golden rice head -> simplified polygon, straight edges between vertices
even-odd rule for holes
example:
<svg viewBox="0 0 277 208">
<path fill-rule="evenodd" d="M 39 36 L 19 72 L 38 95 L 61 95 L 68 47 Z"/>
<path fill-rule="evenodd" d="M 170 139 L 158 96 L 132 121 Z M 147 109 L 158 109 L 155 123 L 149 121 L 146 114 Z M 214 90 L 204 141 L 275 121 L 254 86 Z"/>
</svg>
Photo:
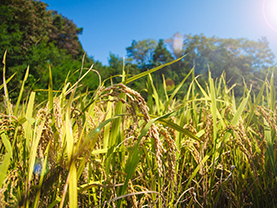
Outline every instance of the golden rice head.
<svg viewBox="0 0 277 208">
<path fill-rule="evenodd" d="M 276 120 L 277 114 L 276 114 L 269 109 L 265 108 L 267 107 L 262 106 L 258 106 L 258 109 L 262 116 L 262 118 L 264 118 L 267 122 L 271 128 L 275 130 L 276 133 L 277 131 L 277 127 Z"/>
<path fill-rule="evenodd" d="M 203 129 L 205 130 L 204 139 L 203 137 L 204 143 L 203 141 L 202 147 L 200 151 L 200 158 L 202 158 L 201 160 L 205 157 L 205 153 L 211 140 L 213 131 L 213 118 L 212 114 L 208 114 L 210 115 L 207 115 L 205 124 Z M 205 175 L 205 171 L 204 166 L 201 162 L 200 164 L 200 168 L 199 172 L 201 175 Z"/>
<path fill-rule="evenodd" d="M 137 199 L 135 195 L 131 195 L 133 196 L 129 196 L 127 197 L 128 201 L 131 201 L 132 203 L 132 207 L 137 208 L 138 208 L 138 204 Z M 128 185 L 128 193 L 134 193 L 136 192 L 134 188 L 131 180 L 129 180 Z"/>
<path fill-rule="evenodd" d="M 95 105 L 93 111 L 94 111 L 94 115 L 95 115 L 93 120 L 93 124 L 94 123 L 98 126 L 104 119 L 105 116 L 104 113 L 99 106 Z"/>
<path fill-rule="evenodd" d="M 162 166 L 162 162 L 161 158 L 163 154 L 161 153 L 166 151 L 164 149 L 159 137 L 158 128 L 154 125 L 156 124 L 152 124 L 152 125 L 149 130 L 150 134 L 150 137 L 154 139 L 155 143 L 155 155 L 157 163 L 157 169 L 160 177 L 162 176 L 163 170 Z"/>
<path fill-rule="evenodd" d="M 172 184 L 173 181 L 174 183 L 175 177 L 175 172 L 176 156 L 176 152 L 180 152 L 179 151 L 175 143 L 175 142 L 170 135 L 167 129 L 160 125 L 158 129 L 159 129 L 159 131 L 163 136 L 167 144 L 166 146 L 165 144 L 167 155 L 169 168 L 168 172 L 169 174 L 169 178 Z"/>
<path fill-rule="evenodd" d="M 50 144 L 49 153 L 49 163 L 50 167 L 55 164 L 55 151 L 53 148 L 54 142 L 54 134 L 50 125 L 52 122 L 52 118 L 51 120 L 52 115 L 48 112 L 48 106 L 47 106 L 44 108 L 39 109 L 36 115 L 36 121 L 45 119 L 45 121 L 42 132 L 38 148 L 39 149 L 38 153 L 38 157 L 42 158 L 43 159 L 45 155 L 44 156 L 48 144 Z"/>
<path fill-rule="evenodd" d="M 63 121 L 62 111 L 60 99 L 56 97 L 54 100 L 53 105 L 53 114 L 55 119 L 55 123 L 59 136 L 59 138 L 58 142 L 60 147 L 62 147 L 63 138 L 64 138 Z"/>
<path fill-rule="evenodd" d="M 144 206 L 146 200 L 151 201 L 152 197 L 146 192 L 150 190 L 146 189 L 148 188 L 138 185 L 135 186 L 141 189 L 141 191 L 143 191 L 147 193 L 143 194 L 143 196 L 140 200 L 138 206 L 139 208 L 143 207 L 143 204 Z"/>
<path fill-rule="evenodd" d="M 17 192 L 17 185 L 19 178 L 18 173 L 18 169 L 11 171 L 4 180 L 3 183 L 2 187 L 0 189 L 0 207 L 13 207 L 16 205 L 18 198 L 19 197 L 12 194 Z M 8 194 L 7 191 L 7 190 L 10 190 Z"/>
<path fill-rule="evenodd" d="M 131 104 L 131 108 L 129 107 L 127 109 L 131 114 L 133 116 L 137 117 L 135 111 L 135 107 L 136 105 L 141 113 L 142 113 L 145 123 L 147 123 L 150 121 L 149 110 L 143 97 L 137 92 L 128 87 L 123 84 L 117 84 L 106 88 L 102 91 L 109 92 L 100 96 L 100 99 L 104 99 L 106 97 L 110 96 L 114 97 L 113 103 L 114 101 L 116 102 L 120 101 L 127 106 L 128 106 L 128 105 L 127 101 L 120 98 L 119 97 L 120 93 L 124 93 Z M 155 154 L 157 162 L 159 176 L 163 175 L 162 174 L 162 159 L 161 161 L 162 152 L 165 151 L 159 137 L 159 133 L 157 128 L 154 123 L 150 128 L 149 131 L 149 135 L 154 139 L 155 143 L 155 147 L 156 151 Z M 134 119 L 135 122 L 137 122 L 137 119 Z M 140 141 L 143 142 L 144 140 Z"/>
<path fill-rule="evenodd" d="M 252 142 L 251 143 L 250 139 L 246 133 L 245 127 L 240 121 L 237 131 L 239 132 L 240 138 L 245 145 L 247 146 L 246 149 L 248 150 L 252 160 L 253 153 Z"/>
</svg>

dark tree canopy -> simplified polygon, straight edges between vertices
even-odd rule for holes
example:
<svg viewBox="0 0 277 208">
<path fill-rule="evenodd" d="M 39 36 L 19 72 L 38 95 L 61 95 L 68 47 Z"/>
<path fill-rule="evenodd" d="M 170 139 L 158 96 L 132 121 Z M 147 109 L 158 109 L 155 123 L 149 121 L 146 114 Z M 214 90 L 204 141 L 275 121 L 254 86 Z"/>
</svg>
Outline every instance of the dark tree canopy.
<svg viewBox="0 0 277 208">
<path fill-rule="evenodd" d="M 66 49 L 68 53 L 74 56 L 82 54 L 83 50 L 81 45 L 78 39 L 78 35 L 82 33 L 82 28 L 78 28 L 72 21 L 54 11 L 48 10 L 46 9 L 48 5 L 40 1 L 28 0 L 2 0 L 0 8 L 1 10 L 0 16 L 2 33 L 1 38 L 9 39 L 4 43 L 13 43 L 13 45 L 20 45 L 20 52 L 25 53 L 34 45 L 39 45 L 40 43 L 45 41 L 49 44 L 53 42 L 60 49 Z M 1 50 L 5 45 L 1 39 Z"/>
<path fill-rule="evenodd" d="M 83 29 L 81 28 L 77 28 L 75 24 L 70 20 L 69 19 L 58 14 L 56 13 L 58 12 L 53 12 L 53 20 L 52 31 L 49 35 L 49 42 L 55 42 L 55 45 L 60 49 L 64 49 L 68 51 L 73 57 L 82 55 L 83 51 L 84 52 L 78 38 L 78 35 L 82 34 Z"/>
<path fill-rule="evenodd" d="M 84 51 L 77 36 L 82 33 L 82 28 L 78 28 L 72 21 L 54 11 L 47 10 L 48 5 L 42 2 L 33 0 L 2 0 L 0 7 L 0 52 L 2 56 L 7 49 L 7 57 L 6 61 L 7 71 L 7 78 L 16 72 L 16 75 L 9 84 L 12 89 L 18 89 L 23 76 L 28 65 L 30 66 L 30 73 L 28 81 L 31 87 L 38 79 L 40 84 L 36 84 L 37 87 L 47 87 L 48 72 L 49 64 L 54 67 L 53 74 L 54 78 L 63 75 L 56 79 L 55 87 L 63 83 L 60 79 L 64 78 L 69 70 L 75 70 L 79 68 L 79 62 L 74 60 L 81 60 Z M 16 97 L 16 92 L 14 96 Z M 1 71 L 2 74 L 2 66 Z"/>
</svg>

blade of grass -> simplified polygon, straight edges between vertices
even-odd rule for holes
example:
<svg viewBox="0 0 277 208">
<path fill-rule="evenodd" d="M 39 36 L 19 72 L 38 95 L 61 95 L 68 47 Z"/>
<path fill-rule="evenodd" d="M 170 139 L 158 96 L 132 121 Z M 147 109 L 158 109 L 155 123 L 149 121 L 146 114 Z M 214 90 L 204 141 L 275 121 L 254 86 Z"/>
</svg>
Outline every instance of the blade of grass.
<svg viewBox="0 0 277 208">
<path fill-rule="evenodd" d="M 152 93 L 151 97 L 153 96 L 156 105 L 155 106 L 157 110 L 157 113 L 159 116 L 162 110 L 162 108 L 164 108 L 163 104 L 160 101 L 160 99 L 156 89 L 154 85 L 153 80 L 151 74 L 148 74 L 148 78 L 150 79 L 148 79 L 152 87 L 152 89 L 153 95 Z"/>
<path fill-rule="evenodd" d="M 49 101 L 48 107 L 49 112 L 53 107 L 53 84 L 52 73 L 50 65 L 49 66 L 49 79 L 48 94 L 48 103 Z"/>
<path fill-rule="evenodd" d="M 157 122 L 163 124 L 163 125 L 171 128 L 191 138 L 196 140 L 197 141 L 201 142 L 201 140 L 194 134 L 188 130 L 185 129 L 180 126 L 179 125 L 167 120 L 163 119 L 158 119 Z M 157 119 L 158 117 L 159 116 L 151 115 L 150 114 L 150 118 L 153 119 Z M 172 114 L 176 112 L 174 111 L 170 113 L 172 113 Z"/>
<path fill-rule="evenodd" d="M 12 78 L 16 75 L 16 71 L 15 73 L 10 76 L 12 77 L 10 77 L 6 80 L 6 84 L 8 84 Z M 0 91 L 4 86 L 2 83 L 0 86 Z"/>
<path fill-rule="evenodd" d="M 70 109 L 68 109 L 66 115 L 66 121 L 65 119 L 66 127 L 66 138 L 67 148 L 68 164 L 70 164 L 73 156 L 73 145 L 74 141 L 72 129 L 72 124 L 70 118 Z"/>
<path fill-rule="evenodd" d="M 186 55 L 183 56 L 175 60 L 160 66 L 156 67 L 152 69 L 141 73 L 133 76 L 133 77 L 126 79 L 125 84 L 127 84 L 138 79 L 143 77 L 160 69 L 161 69 L 166 66 L 170 65 L 179 61 L 185 57 Z"/>
<path fill-rule="evenodd" d="M 19 107 L 22 96 L 24 90 L 24 86 L 29 74 L 29 65 L 26 70 L 26 72 L 23 80 L 22 83 L 20 91 L 16 105 L 14 112 L 14 115 L 17 116 L 18 107 Z"/>
<path fill-rule="evenodd" d="M 212 114 L 213 120 L 213 148 L 212 153 L 213 151 L 212 158 L 213 167 L 212 165 L 211 175 L 214 177 L 210 177 L 209 182 L 210 182 L 209 199 L 211 199 L 212 186 L 213 188 L 215 177 L 214 179 L 215 163 L 215 159 L 217 156 L 216 152 L 217 140 L 217 105 L 214 84 L 214 82 L 211 76 L 211 72 L 209 70 L 209 81 L 210 93 L 210 97 L 211 101 L 210 108 Z"/>
<path fill-rule="evenodd" d="M 2 64 L 3 62 L 3 79 L 4 95 L 4 99 L 6 103 L 7 116 L 8 115 L 12 115 L 12 108 L 11 104 L 9 100 L 9 96 L 6 80 L 5 75 L 6 77 L 6 59 L 7 49 L 4 54 Z"/>
<path fill-rule="evenodd" d="M 126 175 L 125 182 L 121 190 L 120 195 L 123 195 L 125 192 L 129 181 L 134 173 L 137 166 L 140 158 L 139 155 L 139 144 L 142 138 L 142 137 L 146 135 L 149 129 L 152 125 L 155 122 L 161 119 L 164 119 L 169 117 L 175 112 L 171 112 L 169 113 L 154 119 L 151 119 L 145 126 L 142 130 L 137 142 L 134 147 L 134 148 L 131 153 L 130 153 L 126 163 L 125 170 Z"/>
<path fill-rule="evenodd" d="M 107 150 L 109 142 L 110 129 L 110 125 L 108 125 L 104 127 L 105 129 L 104 128 L 103 143 L 103 147 L 104 149 L 106 148 Z M 109 102 L 107 104 L 107 112 L 106 119 L 110 119 L 112 116 L 112 104 L 113 103 Z M 111 100 L 111 96 L 109 96 L 110 101 Z"/>
<path fill-rule="evenodd" d="M 251 123 L 253 117 L 258 104 L 259 103 L 261 102 L 262 94 L 263 96 L 264 89 L 266 85 L 266 81 L 268 76 L 268 74 L 267 74 L 264 82 L 263 83 L 261 88 L 258 94 L 258 95 L 255 100 L 253 106 L 252 104 L 252 108 L 250 110 L 249 115 L 247 119 L 246 127 L 247 129 L 250 124 L 250 121 Z"/>
<path fill-rule="evenodd" d="M 36 123 L 34 131 L 34 138 L 31 145 L 30 154 L 29 164 L 28 179 L 29 183 L 31 181 L 33 174 L 34 167 L 36 156 L 36 154 L 38 146 L 40 140 L 44 125 L 45 121 L 45 119 L 41 120 L 43 121 L 39 121 L 39 119 Z M 38 128 L 38 123 L 40 124 Z"/>
<path fill-rule="evenodd" d="M 112 157 L 114 150 L 115 146 L 120 143 L 121 143 L 122 139 L 123 141 L 121 129 L 124 128 L 121 126 L 122 122 L 121 117 L 117 117 L 113 122 L 112 124 L 110 136 L 108 143 L 108 151 L 106 160 L 105 164 L 105 168 L 106 174 L 109 174 L 110 170 L 111 163 L 113 158 Z M 115 111 L 115 115 L 121 115 L 124 110 L 122 103 L 123 102 L 118 102 Z M 119 96 L 120 98 L 125 99 L 125 96 L 122 92 Z M 116 166 L 113 163 L 112 167 Z M 121 159 L 120 161 L 116 161 L 122 163 Z M 113 161 L 115 161 L 114 159 Z"/>
<path fill-rule="evenodd" d="M 249 91 L 246 98 L 243 99 L 238 108 L 236 111 L 235 115 L 234 116 L 231 121 L 231 125 L 233 126 L 237 126 L 240 118 L 241 119 L 242 119 L 242 115 L 244 111 L 247 104 L 248 104 L 250 93 L 250 91 Z M 226 132 L 226 133 L 221 142 L 219 144 L 218 142 L 217 149 L 219 149 L 220 148 L 223 142 L 227 142 L 228 140 L 229 137 L 230 139 L 231 134 L 230 132 Z"/>
<path fill-rule="evenodd" d="M 12 157 L 12 148 L 7 136 L 5 133 L 2 133 L 1 135 L 2 141 L 5 147 L 7 153 L 4 155 L 4 159 L 3 159 L 1 164 L 0 165 L 0 188 L 2 188 L 2 186 L 3 182 L 6 177 L 10 163 L 10 161 Z"/>
<path fill-rule="evenodd" d="M 190 178 L 185 187 L 185 190 L 187 190 L 191 182 L 195 176 L 196 176 L 200 169 L 200 164 L 202 165 L 208 160 L 211 155 L 211 153 L 210 153 L 208 154 L 207 154 L 196 168 L 193 172 Z"/>
<path fill-rule="evenodd" d="M 166 99 L 167 102 L 168 100 L 168 96 L 166 88 L 166 83 L 165 79 L 164 74 L 162 74 L 163 82 L 163 87 Z"/>
<path fill-rule="evenodd" d="M 34 138 L 31 142 L 30 155 L 29 160 L 28 179 L 27 183 L 26 184 L 26 191 L 25 196 L 26 202 L 25 207 L 28 208 L 29 206 L 30 200 L 29 195 L 30 197 L 30 192 L 31 182 L 33 175 L 34 167 L 36 158 L 36 154 L 38 146 L 41 136 L 45 121 L 45 117 L 43 120 L 37 120 L 35 124 L 35 128 L 34 129 L 32 138 Z M 40 125 L 38 128 L 38 124 L 40 124 Z"/>
<path fill-rule="evenodd" d="M 271 167 L 274 174 L 275 176 L 276 174 L 276 170 L 274 158 L 274 149 L 272 140 L 271 131 L 270 127 L 267 121 L 264 118 L 264 133 L 267 146 L 267 153 Z"/>
<path fill-rule="evenodd" d="M 168 106 L 172 100 L 179 90 L 190 75 L 194 70 L 194 66 L 182 81 L 181 81 L 175 89 L 166 103 L 164 109 L 164 114 L 165 112 L 166 111 Z"/>
<path fill-rule="evenodd" d="M 77 208 L 78 206 L 78 200 L 77 181 L 77 173 L 76 166 L 74 161 L 73 160 L 70 166 L 69 175 L 69 208 Z"/>
<path fill-rule="evenodd" d="M 212 78 L 211 77 L 211 73 L 209 70 L 209 80 L 210 92 L 211 106 L 210 104 L 211 111 L 213 118 L 213 141 L 214 147 L 216 147 L 217 137 L 217 124 L 216 126 L 217 118 L 217 106 L 216 106 L 217 104 L 215 92 L 214 82 Z M 215 149 L 214 150 L 215 152 Z"/>
<path fill-rule="evenodd" d="M 35 93 L 36 92 L 32 92 L 29 98 L 29 99 L 27 107 L 26 114 L 25 119 L 26 117 L 27 122 L 24 123 L 24 127 L 26 143 L 26 148 L 25 146 L 26 151 L 29 151 L 29 143 L 32 138 L 32 126 L 35 121 L 35 120 L 32 116 L 34 107 Z"/>
<path fill-rule="evenodd" d="M 40 179 L 38 187 L 39 190 L 37 191 L 33 206 L 33 207 L 37 207 L 39 206 L 38 201 L 39 203 L 39 198 L 41 193 L 41 189 L 44 177 L 46 173 L 47 168 L 48 156 L 50 144 L 50 142 L 49 142 L 46 149 L 46 158 L 45 156 L 41 171 Z"/>
<path fill-rule="evenodd" d="M 102 128 L 110 122 L 118 118 L 127 115 L 125 114 L 119 114 L 121 115 L 117 115 L 100 123 L 97 128 L 96 128 L 91 131 L 90 132 L 86 137 L 84 140 L 83 144 L 77 149 L 78 151 L 75 156 L 77 156 L 82 153 L 85 147 L 87 147 L 88 143 L 91 142 L 91 144 L 95 144 L 95 143 L 97 140 L 96 136 L 95 138 L 94 136 L 100 132 Z"/>
</svg>

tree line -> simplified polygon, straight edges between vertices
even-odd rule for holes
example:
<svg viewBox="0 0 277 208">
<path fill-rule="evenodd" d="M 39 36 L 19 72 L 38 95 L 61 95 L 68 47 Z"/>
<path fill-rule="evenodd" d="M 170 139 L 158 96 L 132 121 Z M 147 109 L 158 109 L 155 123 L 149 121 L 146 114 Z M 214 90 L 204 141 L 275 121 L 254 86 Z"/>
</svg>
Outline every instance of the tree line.
<svg viewBox="0 0 277 208">
<path fill-rule="evenodd" d="M 86 56 L 83 67 L 88 68 L 93 64 L 103 80 L 113 76 L 115 77 L 105 84 L 121 82 L 121 78 L 116 76 L 122 74 L 123 64 L 127 74 L 130 76 L 171 61 L 185 54 L 185 58 L 176 63 L 159 70 L 153 74 L 153 80 L 158 89 L 162 89 L 162 84 L 163 77 L 172 84 L 179 84 L 193 66 L 195 75 L 199 77 L 199 81 L 204 83 L 210 70 L 214 79 L 224 73 L 229 87 L 236 85 L 235 94 L 242 94 L 244 83 L 248 85 L 252 84 L 254 90 L 259 90 L 260 80 L 264 80 L 268 67 L 274 66 L 274 55 L 269 46 L 269 41 L 264 37 L 257 41 L 248 40 L 244 38 L 238 39 L 226 39 L 215 37 L 207 37 L 202 34 L 198 35 L 183 35 L 177 33 L 167 40 L 158 40 L 148 39 L 138 41 L 134 40 L 126 49 L 127 55 L 126 60 L 114 54 L 110 53 L 108 67 L 91 57 Z M 11 90 L 11 98 L 16 100 L 27 66 L 29 66 L 30 71 L 26 86 L 26 94 L 30 89 L 35 90 L 47 88 L 49 76 L 49 65 L 52 69 L 52 73 L 54 89 L 58 90 L 67 78 L 73 83 L 77 81 L 79 74 L 74 72 L 82 66 L 82 57 L 85 52 L 79 40 L 78 36 L 82 34 L 83 28 L 78 28 L 73 21 L 63 16 L 56 11 L 48 10 L 45 3 L 33 0 L 1 0 L 0 11 L 0 52 L 2 56 L 7 49 L 6 67 L 7 71 L 5 76 L 9 77 L 15 75 L 8 85 Z M 82 83 L 82 90 L 95 90 L 99 84 L 98 75 L 90 72 Z M 133 88 L 139 91 L 145 88 L 146 79 L 131 83 Z M 188 79 L 182 88 L 180 96 L 185 93 L 191 79 Z M 41 94 L 41 98 L 47 95 Z"/>
</svg>

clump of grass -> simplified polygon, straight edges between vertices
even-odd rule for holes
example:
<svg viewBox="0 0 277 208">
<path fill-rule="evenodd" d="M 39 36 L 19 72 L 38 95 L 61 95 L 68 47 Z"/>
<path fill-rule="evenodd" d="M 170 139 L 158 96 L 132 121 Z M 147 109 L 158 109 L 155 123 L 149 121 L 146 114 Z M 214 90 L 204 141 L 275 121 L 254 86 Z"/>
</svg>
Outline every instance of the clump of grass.
<svg viewBox="0 0 277 208">
<path fill-rule="evenodd" d="M 131 77 L 126 77 L 123 67 L 121 83 L 106 88 L 99 77 L 99 87 L 95 92 L 81 94 L 77 89 L 86 73 L 98 73 L 90 67 L 73 85 L 66 80 L 60 90 L 56 91 L 52 88 L 51 69 L 49 69 L 48 101 L 41 103 L 35 103 L 36 92 L 30 92 L 29 97 L 23 102 L 21 93 L 15 106 L 9 101 L 9 92 L 5 75 L 5 56 L 4 54 L 3 83 L 1 87 L 4 92 L 5 108 L 1 109 L 0 120 L 1 147 L 0 152 L 0 202 L 2 207 L 142 207 L 146 206 L 153 207 L 273 207 L 277 204 L 276 171 L 276 116 L 276 106 L 275 89 L 273 83 L 273 72 L 269 81 L 265 80 L 258 95 L 251 97 L 251 89 L 245 88 L 245 95 L 239 99 L 234 97 L 233 88 L 228 89 L 223 75 L 215 80 L 210 77 L 205 86 L 201 86 L 194 75 L 193 70 L 171 91 L 167 90 L 166 78 L 164 80 L 164 96 L 158 94 L 150 74 L 164 66 L 161 66 Z M 128 87 L 128 83 L 147 75 L 147 86 L 148 98 L 146 102 L 139 93 Z M 193 77 L 184 100 L 176 100 L 175 96 L 188 77 Z M 21 91 L 28 76 L 28 68 L 22 84 Z"/>
</svg>

